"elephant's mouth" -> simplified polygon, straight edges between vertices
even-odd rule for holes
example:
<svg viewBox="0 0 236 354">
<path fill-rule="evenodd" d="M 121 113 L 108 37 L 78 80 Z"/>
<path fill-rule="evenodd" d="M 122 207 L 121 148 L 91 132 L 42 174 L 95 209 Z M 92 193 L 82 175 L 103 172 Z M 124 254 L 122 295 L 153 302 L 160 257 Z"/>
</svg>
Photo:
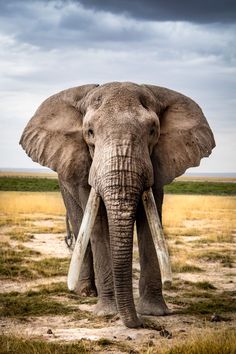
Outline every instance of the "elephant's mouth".
<svg viewBox="0 0 236 354">
<path fill-rule="evenodd" d="M 75 290 L 78 284 L 79 276 L 84 256 L 95 221 L 100 203 L 100 197 L 92 187 L 84 214 L 78 237 L 73 252 L 69 269 L 67 282 L 69 290 Z M 142 199 L 153 241 L 157 255 L 160 267 L 162 278 L 162 284 L 172 283 L 172 276 L 169 256 L 167 246 L 162 228 L 151 188 L 143 192 Z"/>
</svg>

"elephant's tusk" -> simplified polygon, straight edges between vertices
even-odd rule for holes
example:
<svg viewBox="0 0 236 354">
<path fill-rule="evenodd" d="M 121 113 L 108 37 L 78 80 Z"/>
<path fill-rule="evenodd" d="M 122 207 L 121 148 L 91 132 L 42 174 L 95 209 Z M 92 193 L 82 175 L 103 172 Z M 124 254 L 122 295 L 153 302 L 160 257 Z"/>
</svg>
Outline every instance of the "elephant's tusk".
<svg viewBox="0 0 236 354">
<path fill-rule="evenodd" d="M 152 191 L 151 187 L 150 189 L 144 192 L 142 196 L 142 199 L 146 214 L 153 240 L 159 263 L 161 272 L 162 280 L 162 284 L 171 284 L 172 280 L 172 275 L 168 250 L 163 231 L 157 210 L 156 205 Z"/>
<path fill-rule="evenodd" d="M 89 240 L 95 221 L 100 203 L 100 197 L 92 187 L 90 193 L 90 194 L 88 199 L 83 218 L 79 232 L 75 245 L 71 259 L 68 275 L 67 281 L 68 287 L 70 291 L 76 290 L 78 284 L 79 276 L 83 260 Z"/>
</svg>

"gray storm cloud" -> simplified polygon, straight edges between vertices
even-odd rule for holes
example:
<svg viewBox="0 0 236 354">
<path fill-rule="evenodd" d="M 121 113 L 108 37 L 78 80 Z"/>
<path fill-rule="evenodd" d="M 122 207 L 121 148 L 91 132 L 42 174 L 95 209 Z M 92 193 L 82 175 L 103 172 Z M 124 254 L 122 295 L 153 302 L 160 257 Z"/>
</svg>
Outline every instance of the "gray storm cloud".
<svg viewBox="0 0 236 354">
<path fill-rule="evenodd" d="M 79 0 L 86 7 L 94 9 L 98 11 L 102 9 L 114 13 L 123 13 L 131 16 L 135 18 L 156 21 L 185 21 L 199 23 L 221 23 L 234 22 L 236 18 L 236 5 L 235 1 L 231 0 L 222 1 L 218 0 L 214 1 L 194 1 L 184 0 L 180 1 L 160 0 L 133 0 L 129 1 L 123 0 L 118 1 L 114 0 L 103 0 L 99 1 L 93 0 Z"/>
</svg>

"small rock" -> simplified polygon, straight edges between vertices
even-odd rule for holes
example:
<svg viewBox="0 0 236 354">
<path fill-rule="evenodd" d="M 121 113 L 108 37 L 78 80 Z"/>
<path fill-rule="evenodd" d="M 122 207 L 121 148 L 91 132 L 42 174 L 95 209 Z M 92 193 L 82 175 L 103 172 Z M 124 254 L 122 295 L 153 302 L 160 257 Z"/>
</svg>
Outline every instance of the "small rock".
<svg viewBox="0 0 236 354">
<path fill-rule="evenodd" d="M 228 322 L 232 321 L 232 318 L 226 317 L 224 317 L 220 315 L 214 313 L 211 317 L 210 320 L 212 322 L 220 322 L 225 321 L 223 322 Z"/>
<path fill-rule="evenodd" d="M 172 333 L 165 329 L 163 329 L 160 331 L 160 335 L 165 338 L 170 339 L 172 338 Z"/>
<path fill-rule="evenodd" d="M 148 342 L 148 346 L 151 347 L 155 346 L 154 345 L 154 344 L 153 340 L 149 340 Z"/>
<path fill-rule="evenodd" d="M 182 332 L 186 332 L 186 330 L 184 329 L 180 329 L 179 332 L 181 333 Z"/>
<path fill-rule="evenodd" d="M 223 319 L 221 316 L 215 313 L 211 316 L 210 321 L 213 322 L 221 322 Z"/>
<path fill-rule="evenodd" d="M 126 340 L 131 341 L 133 339 L 129 336 L 127 336 Z"/>
<path fill-rule="evenodd" d="M 115 339 L 118 337 L 114 336 L 112 337 Z"/>
<path fill-rule="evenodd" d="M 51 329 L 48 329 L 47 332 L 47 334 L 53 335 L 53 333 Z"/>
</svg>

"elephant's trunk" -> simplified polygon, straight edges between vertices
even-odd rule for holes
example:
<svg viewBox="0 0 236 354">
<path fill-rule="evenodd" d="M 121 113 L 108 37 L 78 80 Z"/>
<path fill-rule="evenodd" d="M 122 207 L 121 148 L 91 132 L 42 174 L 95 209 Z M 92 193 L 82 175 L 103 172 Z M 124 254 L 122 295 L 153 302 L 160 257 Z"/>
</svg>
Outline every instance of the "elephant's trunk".
<svg viewBox="0 0 236 354">
<path fill-rule="evenodd" d="M 107 210 L 109 225 L 111 248 L 113 268 L 114 284 L 115 293 L 118 310 L 124 323 L 128 327 L 136 327 L 140 325 L 140 323 L 137 317 L 134 305 L 132 286 L 132 259 L 133 237 L 133 228 L 135 217 L 135 213 L 137 205 L 137 197 L 129 195 L 119 203 L 120 198 L 114 194 L 113 196 L 105 197 L 105 203 Z"/>
<path fill-rule="evenodd" d="M 132 162 L 127 149 L 124 154 L 121 153 L 111 158 L 110 163 L 104 164 L 106 170 L 103 176 L 100 188 L 100 193 L 104 201 L 106 207 L 108 218 L 110 238 L 115 293 L 118 310 L 124 323 L 128 327 L 138 327 L 141 323 L 137 316 L 134 304 L 132 285 L 132 259 L 133 237 L 133 228 L 135 220 L 137 206 L 142 194 L 143 188 L 143 178 L 144 174 L 138 159 L 133 157 Z"/>
</svg>

